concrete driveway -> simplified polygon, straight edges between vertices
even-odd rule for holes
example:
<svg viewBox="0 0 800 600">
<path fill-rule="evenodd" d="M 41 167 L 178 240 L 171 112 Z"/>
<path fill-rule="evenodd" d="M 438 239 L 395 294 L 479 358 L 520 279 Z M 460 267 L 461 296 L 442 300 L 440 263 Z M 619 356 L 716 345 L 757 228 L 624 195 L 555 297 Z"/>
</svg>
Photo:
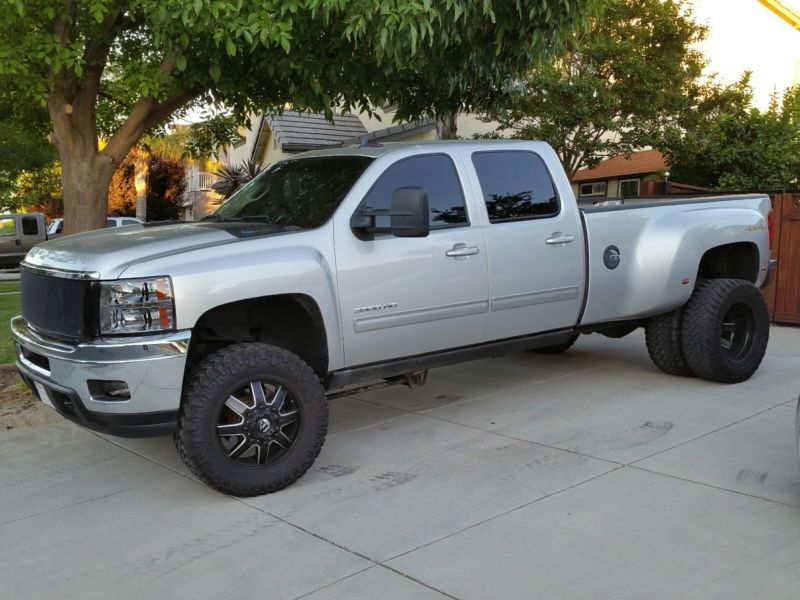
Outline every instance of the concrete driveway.
<svg viewBox="0 0 800 600">
<path fill-rule="evenodd" d="M 206 488 L 187 475 L 167 439 L 127 440 L 97 436 L 66 422 L 0 433 L 0 598 L 300 598 L 648 598 L 796 598 L 800 589 L 800 483 L 794 434 L 795 403 L 800 391 L 800 329 L 773 328 L 768 355 L 758 373 L 747 383 L 729 386 L 663 375 L 650 364 L 640 332 L 621 340 L 584 336 L 567 355 L 552 357 L 526 353 L 433 371 L 426 388 L 389 388 L 333 401 L 330 436 L 314 468 L 295 485 L 278 494 L 249 499 L 230 498 Z"/>
</svg>

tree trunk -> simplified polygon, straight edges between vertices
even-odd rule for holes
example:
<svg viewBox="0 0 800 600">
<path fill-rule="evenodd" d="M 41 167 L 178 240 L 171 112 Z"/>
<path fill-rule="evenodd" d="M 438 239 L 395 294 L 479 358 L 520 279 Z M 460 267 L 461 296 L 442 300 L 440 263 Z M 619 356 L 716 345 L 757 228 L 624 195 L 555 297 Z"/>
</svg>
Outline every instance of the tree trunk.
<svg viewBox="0 0 800 600">
<path fill-rule="evenodd" d="M 143 149 L 139 148 L 135 155 L 133 163 L 134 165 L 134 184 L 136 192 L 136 218 L 144 222 L 146 221 L 147 207 L 147 197 L 149 166 L 149 157 Z"/>
<path fill-rule="evenodd" d="M 99 152 L 93 100 L 76 97 L 77 104 L 76 108 L 55 94 L 48 100 L 48 108 L 53 126 L 52 141 L 57 150 L 61 164 L 64 207 L 64 233 L 68 234 L 102 228 L 106 226 L 108 188 L 117 164 L 110 156 Z"/>
<path fill-rule="evenodd" d="M 68 234 L 105 228 L 106 224 L 108 188 L 115 169 L 112 163 L 96 155 L 84 156 L 74 154 L 65 156 L 60 153 L 64 204 L 64 233 Z"/>
<path fill-rule="evenodd" d="M 451 114 L 438 115 L 436 119 L 437 138 L 441 140 L 457 139 L 457 113 L 449 113 Z"/>
</svg>

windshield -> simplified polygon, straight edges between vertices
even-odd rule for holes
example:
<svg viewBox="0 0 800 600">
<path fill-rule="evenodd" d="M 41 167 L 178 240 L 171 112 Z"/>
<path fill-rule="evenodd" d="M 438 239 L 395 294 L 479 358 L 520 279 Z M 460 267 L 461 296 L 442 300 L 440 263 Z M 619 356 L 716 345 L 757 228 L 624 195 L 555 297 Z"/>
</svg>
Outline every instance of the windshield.
<svg viewBox="0 0 800 600">
<path fill-rule="evenodd" d="M 261 174 L 235 194 L 213 214 L 205 218 L 214 221 L 260 221 L 285 228 L 313 229 L 328 221 L 345 196 L 373 159 L 362 156 L 329 156 L 302 158 L 284 161 L 278 163 Z"/>
</svg>

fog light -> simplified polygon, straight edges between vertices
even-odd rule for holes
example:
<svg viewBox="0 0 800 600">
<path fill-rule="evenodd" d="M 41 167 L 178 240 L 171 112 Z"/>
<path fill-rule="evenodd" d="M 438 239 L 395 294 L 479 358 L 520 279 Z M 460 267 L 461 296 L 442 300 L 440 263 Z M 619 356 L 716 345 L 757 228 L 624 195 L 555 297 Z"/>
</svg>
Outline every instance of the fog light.
<svg viewBox="0 0 800 600">
<path fill-rule="evenodd" d="M 130 392 L 127 383 L 121 381 L 99 380 L 89 380 L 88 383 L 89 392 L 93 399 L 107 401 L 123 401 L 130 400 Z"/>
</svg>

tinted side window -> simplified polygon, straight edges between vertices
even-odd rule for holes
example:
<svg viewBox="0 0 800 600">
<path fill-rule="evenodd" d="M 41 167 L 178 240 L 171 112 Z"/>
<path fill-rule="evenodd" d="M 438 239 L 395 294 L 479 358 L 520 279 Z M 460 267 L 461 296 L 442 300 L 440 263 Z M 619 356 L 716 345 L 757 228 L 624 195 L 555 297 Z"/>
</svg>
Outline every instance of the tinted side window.
<svg viewBox="0 0 800 600">
<path fill-rule="evenodd" d="M 117 223 L 115 219 L 113 219 L 109 218 L 108 220 L 107 218 L 106 228 L 112 228 L 117 226 Z"/>
<path fill-rule="evenodd" d="M 473 153 L 472 160 L 479 179 L 487 209 L 490 222 L 494 223 L 512 220 L 551 216 L 556 215 L 559 211 L 558 199 L 551 179 L 544 163 L 538 155 L 525 151 L 490 151 Z"/>
<path fill-rule="evenodd" d="M 459 181 L 457 173 L 451 159 L 447 156 L 438 154 L 419 156 L 401 160 L 386 169 L 364 199 L 362 205 L 377 209 L 390 209 L 392 195 L 396 189 L 404 187 L 418 187 L 425 188 L 428 194 L 430 213 L 429 220 L 431 229 L 464 226 L 468 224 L 463 193 Z M 376 227 L 389 227 L 389 216 L 378 216 L 376 220 Z"/>
<path fill-rule="evenodd" d="M 22 229 L 23 235 L 38 235 L 39 231 L 38 226 L 38 222 L 36 217 L 22 217 Z"/>
<path fill-rule="evenodd" d="M 122 219 L 122 225 L 136 225 L 140 224 L 139 221 L 132 219 Z"/>
<path fill-rule="evenodd" d="M 16 224 L 14 218 L 7 218 L 5 219 L 0 219 L 0 235 L 16 235 Z"/>
</svg>

